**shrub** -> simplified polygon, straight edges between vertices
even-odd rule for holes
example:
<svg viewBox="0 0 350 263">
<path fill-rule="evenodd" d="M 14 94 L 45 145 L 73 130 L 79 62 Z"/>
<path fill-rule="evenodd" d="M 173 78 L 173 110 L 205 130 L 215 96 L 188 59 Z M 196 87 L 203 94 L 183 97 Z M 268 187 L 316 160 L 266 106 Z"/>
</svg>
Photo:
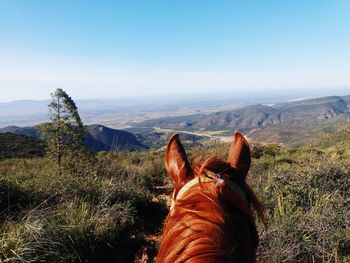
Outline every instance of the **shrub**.
<svg viewBox="0 0 350 263">
<path fill-rule="evenodd" d="M 0 262 L 116 262 L 128 262 L 132 261 L 136 253 L 145 242 L 145 235 L 159 231 L 166 212 L 165 202 L 154 201 L 152 190 L 154 181 L 163 182 L 162 175 L 157 172 L 164 172 L 157 156 L 147 159 L 142 158 L 138 160 L 130 154 L 123 155 L 119 154 L 102 156 L 93 170 L 90 166 L 79 171 L 80 176 L 74 176 L 69 173 L 65 173 L 60 177 L 55 176 L 54 164 L 46 159 L 33 159 L 3 160 L 0 164 L 0 192 L 2 213 L 10 204 L 11 208 L 3 219 L 4 223 L 0 230 Z M 153 163 L 159 164 L 154 169 Z"/>
</svg>

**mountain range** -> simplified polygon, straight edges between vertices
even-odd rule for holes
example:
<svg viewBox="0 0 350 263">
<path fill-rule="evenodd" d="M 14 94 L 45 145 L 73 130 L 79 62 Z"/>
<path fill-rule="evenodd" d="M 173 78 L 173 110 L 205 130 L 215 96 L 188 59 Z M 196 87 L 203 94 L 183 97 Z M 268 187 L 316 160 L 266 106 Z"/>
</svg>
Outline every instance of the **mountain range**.
<svg viewBox="0 0 350 263">
<path fill-rule="evenodd" d="M 221 111 L 209 114 L 195 114 L 195 115 L 155 119 L 145 121 L 135 126 L 169 128 L 167 129 L 180 128 L 186 130 L 228 130 L 237 129 L 245 132 L 260 128 L 264 128 L 277 125 L 292 125 L 306 127 L 326 122 L 339 120 L 343 123 L 349 121 L 350 114 L 349 110 L 350 106 L 350 96 L 341 97 L 339 96 L 333 96 L 307 100 L 295 101 L 287 103 L 271 105 L 253 105 L 234 110 L 226 111 Z"/>
<path fill-rule="evenodd" d="M 232 135 L 234 130 L 243 131 L 251 140 L 267 143 L 281 143 L 293 146 L 309 142 L 320 135 L 330 133 L 342 126 L 350 123 L 350 95 L 348 96 L 333 96 L 310 99 L 298 100 L 270 105 L 263 104 L 251 105 L 235 109 L 205 113 L 201 112 L 189 115 L 156 118 L 136 123 L 124 130 L 114 129 L 101 125 L 87 125 L 88 136 L 86 138 L 86 146 L 94 152 L 122 150 L 140 150 L 152 147 L 160 148 L 166 144 L 170 134 L 176 132 L 181 133 L 184 141 L 200 143 L 212 138 L 217 139 L 224 139 Z M 0 133 L 11 133 L 41 138 L 37 126 L 25 127 L 9 126 L 0 129 Z"/>
<path fill-rule="evenodd" d="M 184 116 L 154 119 L 145 121 L 135 126 L 146 128 L 156 127 L 159 129 L 206 133 L 214 133 L 224 135 L 231 135 L 233 130 L 239 130 L 249 135 L 252 139 L 271 142 L 298 144 L 305 141 L 304 139 L 311 138 L 317 134 L 317 135 L 331 131 L 342 125 L 347 125 L 350 121 L 350 96 L 332 96 L 312 99 L 291 101 L 292 102 L 269 105 L 252 105 L 235 110 L 223 111 L 207 114 L 196 114 L 188 116 Z"/>
</svg>

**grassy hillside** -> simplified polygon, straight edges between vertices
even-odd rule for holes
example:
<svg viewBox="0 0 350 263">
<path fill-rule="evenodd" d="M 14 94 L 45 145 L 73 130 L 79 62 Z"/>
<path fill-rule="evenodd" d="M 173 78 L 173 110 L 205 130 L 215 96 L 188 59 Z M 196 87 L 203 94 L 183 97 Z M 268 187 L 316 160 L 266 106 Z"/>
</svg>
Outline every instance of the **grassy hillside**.
<svg viewBox="0 0 350 263">
<path fill-rule="evenodd" d="M 261 246 L 259 252 L 259 256 L 262 262 L 349 262 L 350 258 L 350 153 L 350 129 L 348 128 L 331 136 L 324 137 L 313 145 L 301 147 L 296 149 L 281 148 L 277 146 L 264 146 L 256 147 L 256 157 L 251 174 L 251 181 L 260 198 L 264 202 L 269 219 L 269 225 L 267 229 L 260 225 Z"/>
<path fill-rule="evenodd" d="M 127 153 L 105 154 L 99 156 L 93 167 L 85 166 L 81 177 L 74 177 L 66 171 L 61 179 L 57 177 L 53 169 L 54 165 L 47 160 L 39 158 L 35 159 L 9 159 L 0 161 L 0 262 L 131 262 L 140 248 L 145 244 L 147 234 L 158 232 L 166 212 L 165 202 L 154 198 L 159 192 L 155 186 L 164 184 L 164 171 L 158 155 L 148 152 L 139 154 Z"/>
<path fill-rule="evenodd" d="M 52 162 L 41 158 L 29 159 L 25 158 L 5 159 L 0 161 L 0 262 L 132 262 L 136 259 L 151 262 L 155 255 L 161 227 L 167 211 L 166 200 L 170 194 L 171 186 L 163 165 L 164 152 L 145 151 L 130 153 L 106 153 L 98 155 L 96 163 L 82 167 L 78 177 L 73 177 L 67 170 L 60 179 L 55 174 Z M 275 145 L 253 145 L 253 162 L 250 174 L 250 183 L 265 206 L 269 223 L 267 228 L 258 222 L 261 244 L 259 248 L 259 258 L 261 262 L 350 262 L 350 128 L 346 128 L 330 136 L 322 137 L 315 144 L 292 149 Z M 208 155 L 217 155 L 226 159 L 228 145 L 220 144 L 209 144 L 205 146 L 196 146 L 188 150 L 190 157 L 202 156 L 204 152 Z"/>
</svg>

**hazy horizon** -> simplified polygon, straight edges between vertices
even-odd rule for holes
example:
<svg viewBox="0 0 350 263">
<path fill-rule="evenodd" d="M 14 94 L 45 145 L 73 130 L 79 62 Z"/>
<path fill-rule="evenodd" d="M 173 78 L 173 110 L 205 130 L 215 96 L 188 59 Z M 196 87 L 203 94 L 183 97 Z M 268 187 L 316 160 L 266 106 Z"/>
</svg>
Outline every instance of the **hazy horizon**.
<svg viewBox="0 0 350 263">
<path fill-rule="evenodd" d="M 127 101 L 137 99 L 143 99 L 146 101 L 155 101 L 161 99 L 165 101 L 187 100 L 210 99 L 231 98 L 250 100 L 250 103 L 254 103 L 254 99 L 274 99 L 277 101 L 285 101 L 291 99 L 295 99 L 312 98 L 330 96 L 341 96 L 350 95 L 350 87 L 337 87 L 339 88 L 319 89 L 315 89 L 271 90 L 256 90 L 255 92 L 251 90 L 241 91 L 236 92 L 232 91 L 206 92 L 197 92 L 166 94 L 129 95 L 119 96 L 115 95 L 112 91 L 111 95 L 101 95 L 81 96 L 80 91 L 75 91 L 71 89 L 65 91 L 75 100 L 83 101 L 96 100 Z M 5 103 L 19 101 L 43 101 L 51 99 L 50 94 L 56 90 L 48 88 L 36 93 L 32 89 L 29 96 L 20 96 L 17 94 L 22 94 L 26 92 L 15 92 L 3 91 L 0 99 L 0 103 Z"/>
</svg>

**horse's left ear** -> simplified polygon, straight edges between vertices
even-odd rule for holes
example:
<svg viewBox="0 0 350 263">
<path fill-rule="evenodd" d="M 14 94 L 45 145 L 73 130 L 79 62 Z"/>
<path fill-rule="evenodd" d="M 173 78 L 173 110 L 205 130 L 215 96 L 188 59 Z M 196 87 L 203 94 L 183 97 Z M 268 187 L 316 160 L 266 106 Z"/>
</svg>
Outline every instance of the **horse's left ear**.
<svg viewBox="0 0 350 263">
<path fill-rule="evenodd" d="M 193 170 L 189 162 L 185 151 L 180 141 L 178 134 L 174 134 L 171 138 L 168 144 L 166 152 L 165 163 L 166 169 L 169 174 L 172 178 L 174 183 L 175 191 L 178 191 L 185 184 L 191 179 L 193 178 L 194 174 Z"/>
<path fill-rule="evenodd" d="M 237 169 L 244 179 L 247 175 L 251 164 L 251 155 L 250 148 L 248 142 L 244 136 L 240 133 L 239 132 L 235 132 L 233 141 L 230 148 L 229 152 L 228 161 L 233 168 Z"/>
</svg>

